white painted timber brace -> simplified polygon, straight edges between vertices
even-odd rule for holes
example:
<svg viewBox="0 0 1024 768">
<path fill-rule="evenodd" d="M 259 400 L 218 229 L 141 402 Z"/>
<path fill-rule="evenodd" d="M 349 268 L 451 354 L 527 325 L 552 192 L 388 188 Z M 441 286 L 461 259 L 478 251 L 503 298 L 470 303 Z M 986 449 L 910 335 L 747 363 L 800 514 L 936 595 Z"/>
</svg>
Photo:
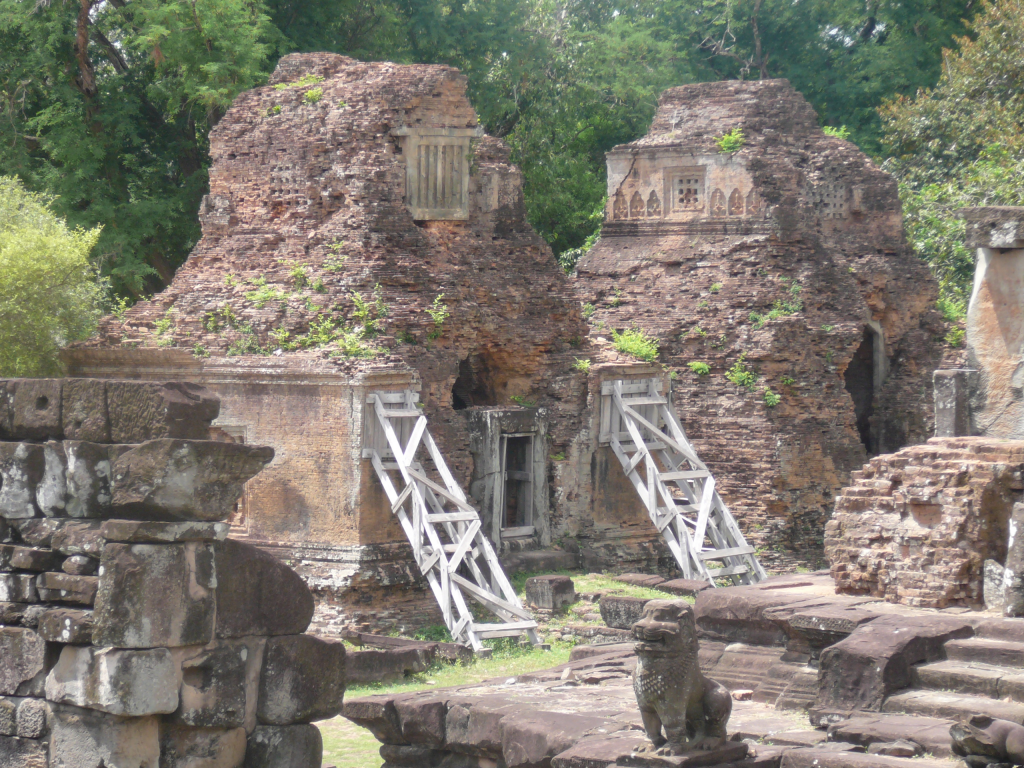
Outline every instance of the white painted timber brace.
<svg viewBox="0 0 1024 768">
<path fill-rule="evenodd" d="M 412 547 L 416 562 L 434 594 L 453 639 L 478 651 L 484 649 L 483 639 L 526 635 L 533 645 L 540 644 L 536 621 L 522 605 L 504 572 L 490 542 L 482 532 L 479 515 L 456 482 L 427 428 L 427 420 L 418 406 L 418 394 L 408 390 L 403 392 L 374 392 L 368 396 L 363 456 L 370 460 Z M 466 594 L 499 618 L 497 623 L 482 623 L 474 617 L 466 600 Z M 419 447 L 425 448 L 439 481 L 431 478 L 416 457 Z"/>
<path fill-rule="evenodd" d="M 615 380 L 602 383 L 601 442 L 609 443 L 639 495 L 653 523 L 663 535 L 685 578 L 704 580 L 715 586 L 718 579 L 728 579 L 731 584 L 751 584 L 766 578 L 766 574 L 715 487 L 715 479 L 690 444 L 667 397 L 661 394 L 661 379 L 651 378 L 631 381 Z"/>
</svg>

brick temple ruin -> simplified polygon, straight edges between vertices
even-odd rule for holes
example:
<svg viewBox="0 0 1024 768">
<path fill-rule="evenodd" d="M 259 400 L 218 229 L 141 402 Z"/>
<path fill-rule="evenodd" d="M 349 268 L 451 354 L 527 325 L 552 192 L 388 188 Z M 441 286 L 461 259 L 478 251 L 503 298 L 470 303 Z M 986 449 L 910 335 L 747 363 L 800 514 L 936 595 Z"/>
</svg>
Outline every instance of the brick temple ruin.
<svg viewBox="0 0 1024 768">
<path fill-rule="evenodd" d="M 204 236 L 166 290 L 116 318 L 105 318 L 96 339 L 66 351 L 73 375 L 159 380 L 186 378 L 216 390 L 223 404 L 213 432 L 217 439 L 274 446 L 276 459 L 244 489 L 232 533 L 296 565 L 318 597 L 317 626 L 405 627 L 438 622 L 438 613 L 363 449 L 373 420 L 366 401 L 372 392 L 414 390 L 455 479 L 479 508 L 483 529 L 510 568 L 581 567 L 593 570 L 679 570 L 608 441 L 609 381 L 648 381 L 669 400 L 748 540 L 768 567 L 819 564 L 832 499 L 870 455 L 922 441 L 932 430 L 931 374 L 943 356 L 935 282 L 904 241 L 895 184 L 850 143 L 823 134 L 809 105 L 784 81 L 703 84 L 667 90 L 648 136 L 609 152 L 609 203 L 601 239 L 568 278 L 525 219 L 520 175 L 502 141 L 484 135 L 465 93 L 466 79 L 450 67 L 359 62 L 329 54 L 297 54 L 283 58 L 268 85 L 241 95 L 211 135 L 211 188 L 200 213 Z M 633 326 L 656 336 L 662 354 L 655 365 L 615 352 L 608 335 Z M 747 140 L 737 153 L 720 152 L 713 138 L 738 128 Z M 724 378 L 739 363 L 755 381 L 746 389 Z M 360 348 L 344 333 L 370 329 Z M 710 375 L 697 375 L 686 365 L 705 361 Z M 782 398 L 773 408 L 765 402 L 765 388 Z"/>
</svg>

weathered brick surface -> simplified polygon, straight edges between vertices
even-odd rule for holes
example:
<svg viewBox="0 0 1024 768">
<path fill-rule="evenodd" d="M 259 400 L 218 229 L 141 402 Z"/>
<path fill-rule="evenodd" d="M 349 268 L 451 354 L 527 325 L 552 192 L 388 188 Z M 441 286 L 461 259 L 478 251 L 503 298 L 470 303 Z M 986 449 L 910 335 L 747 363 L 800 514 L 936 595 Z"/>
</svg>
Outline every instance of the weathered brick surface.
<svg viewBox="0 0 1024 768">
<path fill-rule="evenodd" d="M 961 438 L 933 438 L 925 444 L 906 448 L 894 454 L 876 457 L 852 476 L 852 485 L 842 490 L 836 501 L 835 514 L 826 527 L 826 551 L 838 592 L 884 597 L 887 601 L 925 607 L 966 606 L 983 609 L 984 560 L 1006 561 L 1009 520 L 1013 504 L 1020 500 L 1024 486 L 1024 442 L 965 437 Z"/>
<path fill-rule="evenodd" d="M 609 204 L 601 239 L 578 265 L 577 286 L 582 300 L 595 304 L 591 337 L 599 344 L 610 341 L 610 330 L 638 326 L 659 337 L 662 361 L 678 372 L 673 398 L 687 433 L 716 476 L 718 487 L 750 540 L 764 546 L 762 561 L 774 566 L 820 558 L 823 528 L 835 494 L 867 457 L 845 377 L 871 321 L 883 332 L 888 375 L 874 395 L 869 444 L 873 454 L 924 440 L 931 432 L 931 374 L 942 357 L 942 321 L 934 309 L 937 284 L 904 240 L 896 184 L 851 143 L 822 134 L 811 106 L 784 80 L 708 83 L 670 89 L 663 94 L 649 135 L 609 154 Z M 694 210 L 637 217 L 616 208 L 616 193 L 650 195 L 648 187 L 663 198 L 675 167 L 701 169 L 691 176 L 709 179 L 700 193 L 712 196 L 716 187 L 739 190 L 738 207 L 714 211 L 717 200 L 702 200 Z M 748 368 L 761 375 L 753 391 L 736 386 L 723 376 L 743 352 Z M 747 140 L 741 151 L 724 156 L 713 137 L 740 127 Z M 777 301 L 803 303 L 800 312 L 756 323 L 750 313 L 768 314 Z M 708 377 L 691 373 L 686 363 L 700 361 L 711 366 Z M 783 400 L 769 409 L 762 396 L 766 386 Z"/>
</svg>

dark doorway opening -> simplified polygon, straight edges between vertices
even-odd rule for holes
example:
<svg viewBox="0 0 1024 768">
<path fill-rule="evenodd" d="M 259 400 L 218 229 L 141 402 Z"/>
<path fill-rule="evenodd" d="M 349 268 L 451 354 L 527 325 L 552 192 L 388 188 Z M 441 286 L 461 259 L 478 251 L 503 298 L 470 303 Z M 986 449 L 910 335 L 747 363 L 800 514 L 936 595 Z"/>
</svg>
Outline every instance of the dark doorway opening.
<svg viewBox="0 0 1024 768">
<path fill-rule="evenodd" d="M 507 435 L 502 437 L 503 443 L 502 447 L 504 470 L 504 493 L 501 527 L 504 533 L 512 529 L 520 529 L 533 525 L 532 504 L 532 470 L 533 439 L 532 435 L 518 436 Z"/>
<path fill-rule="evenodd" d="M 459 373 L 452 390 L 452 406 L 455 411 L 475 406 L 490 406 L 497 405 L 492 371 L 485 358 L 478 354 L 463 359 L 459 365 Z"/>
<path fill-rule="evenodd" d="M 853 401 L 857 427 L 861 440 L 869 455 L 874 455 L 878 452 L 871 426 L 873 410 L 875 371 L 875 334 L 872 329 L 866 327 L 863 331 L 862 341 L 847 368 L 845 374 L 845 387 Z"/>
</svg>

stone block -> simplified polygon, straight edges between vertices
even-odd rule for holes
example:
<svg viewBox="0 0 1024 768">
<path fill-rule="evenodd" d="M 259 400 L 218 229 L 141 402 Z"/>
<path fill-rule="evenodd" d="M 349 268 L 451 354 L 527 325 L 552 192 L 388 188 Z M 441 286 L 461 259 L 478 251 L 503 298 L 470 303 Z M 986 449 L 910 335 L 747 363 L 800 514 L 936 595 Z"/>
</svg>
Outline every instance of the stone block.
<svg viewBox="0 0 1024 768">
<path fill-rule="evenodd" d="M 322 764 L 323 743 L 319 730 L 314 725 L 291 725 L 289 726 L 259 726 L 249 735 L 246 746 L 244 768 L 282 768 L 293 766 L 307 768 L 320 768 Z"/>
<path fill-rule="evenodd" d="M 155 768 L 160 765 L 160 742 L 159 721 L 158 717 L 120 717 L 67 705 L 50 704 L 48 722 L 51 734 L 49 751 L 50 768 Z"/>
<path fill-rule="evenodd" d="M 933 374 L 933 382 L 935 425 L 934 433 L 936 437 L 954 437 L 970 435 L 969 372 L 965 370 L 936 370 Z"/>
<path fill-rule="evenodd" d="M 52 608 L 41 614 L 38 621 L 37 631 L 44 640 L 54 643 L 84 645 L 91 644 L 93 628 L 92 611 L 68 608 Z"/>
<path fill-rule="evenodd" d="M 106 381 L 106 398 L 110 420 L 111 440 L 116 443 L 139 443 L 158 438 L 175 438 L 201 440 L 208 439 L 210 422 L 220 413 L 220 399 L 209 390 L 199 385 L 183 382 L 157 383 L 130 381 Z"/>
<path fill-rule="evenodd" d="M 51 541 L 51 548 L 67 556 L 78 555 L 84 555 L 98 559 L 102 554 L 105 541 L 101 534 L 101 523 L 97 522 L 73 521 L 67 521 L 53 535 Z"/>
<path fill-rule="evenodd" d="M 40 741 L 34 739 L 5 736 L 0 736 L 0 766 L 15 768 L 47 768 L 47 750 L 45 745 Z"/>
<path fill-rule="evenodd" d="M 983 588 L 983 595 L 986 609 L 1002 612 L 1005 602 L 1003 584 L 1005 568 L 995 560 L 985 560 L 984 565 Z"/>
<path fill-rule="evenodd" d="M 204 542 L 187 542 L 179 544 L 107 544 L 103 551 L 94 618 L 94 640 L 96 644 L 126 648 L 169 647 L 206 644 L 213 638 L 214 616 L 214 591 L 215 585 L 213 546 Z"/>
<path fill-rule="evenodd" d="M 35 581 L 35 576 L 31 574 L 0 573 L 0 602 L 13 602 L 34 603 L 39 599 Z"/>
<path fill-rule="evenodd" d="M 253 637 L 240 640 L 222 640 L 201 649 L 189 648 L 177 649 L 173 653 L 182 670 L 182 681 L 179 706 L 175 713 L 166 719 L 189 726 L 223 728 L 243 727 L 249 733 L 257 725 L 256 712 L 266 639 Z"/>
<path fill-rule="evenodd" d="M 114 715 L 136 717 L 174 712 L 177 707 L 180 672 L 170 651 L 164 648 L 145 650 L 128 650 L 69 645 L 63 648 L 57 663 L 46 678 L 45 690 L 47 700 L 102 711 Z"/>
<path fill-rule="evenodd" d="M 45 462 L 42 446 L 28 443 L 0 443 L 0 516 L 10 519 L 33 518 L 39 514 L 35 499 L 37 487 L 44 474 Z"/>
<path fill-rule="evenodd" d="M 76 518 L 96 518 L 109 516 L 111 507 L 112 494 L 111 487 L 112 463 L 118 456 L 130 450 L 130 446 L 120 445 L 105 445 L 91 442 L 73 441 L 66 441 L 64 445 L 67 459 L 67 515 Z"/>
<path fill-rule="evenodd" d="M 620 582 L 642 587 L 653 588 L 666 581 L 664 577 L 655 574 L 627 573 L 614 577 L 614 580 Z"/>
<path fill-rule="evenodd" d="M 47 657 L 45 643 L 42 637 L 34 631 L 25 628 L 7 627 L 0 627 L 0 695 L 14 695 L 23 690 L 23 686 L 45 670 Z"/>
<path fill-rule="evenodd" d="M 309 635 L 294 635 L 270 638 L 267 642 L 260 682 L 258 717 L 261 724 L 280 725 L 305 722 L 332 717 L 342 710 L 345 685 L 345 648 L 341 642 Z"/>
<path fill-rule="evenodd" d="M 77 440 L 98 443 L 109 443 L 111 438 L 106 396 L 106 382 L 99 379 L 78 379 L 65 379 L 63 390 L 62 421 L 64 438 L 68 440 Z"/>
<path fill-rule="evenodd" d="M 644 607 L 650 599 L 609 595 L 605 595 L 600 600 L 599 605 L 602 619 L 607 626 L 618 629 L 629 630 L 642 616 Z"/>
<path fill-rule="evenodd" d="M 46 702 L 42 699 L 25 697 L 17 700 L 16 719 L 16 735 L 25 738 L 40 738 L 45 735 L 48 709 Z"/>
<path fill-rule="evenodd" d="M 44 571 L 53 566 L 55 559 L 51 550 L 8 544 L 0 544 L 0 570 L 15 570 Z"/>
<path fill-rule="evenodd" d="M 160 768 L 240 768 L 244 762 L 246 747 L 246 731 L 242 728 L 225 729 L 221 728 L 199 728 L 163 723 L 160 729 Z"/>
<path fill-rule="evenodd" d="M 99 565 L 99 560 L 88 556 L 79 554 L 71 556 L 65 559 L 61 566 L 61 570 L 65 573 L 72 575 L 91 576 L 97 573 Z"/>
<path fill-rule="evenodd" d="M 46 610 L 47 606 L 38 604 L 11 602 L 0 602 L 0 625 L 11 626 L 17 626 L 35 629 L 39 615 Z"/>
<path fill-rule="evenodd" d="M 64 515 L 68 498 L 67 493 L 66 470 L 67 459 L 63 443 L 58 441 L 49 441 L 43 445 L 44 471 L 40 480 L 36 487 L 36 502 L 40 511 L 48 517 L 60 517 Z"/>
<path fill-rule="evenodd" d="M 670 594 L 685 597 L 695 597 L 701 592 L 712 587 L 707 581 L 692 579 L 675 579 L 660 583 L 654 588 L 660 591 Z"/>
<path fill-rule="evenodd" d="M 179 522 L 167 522 L 124 520 L 107 520 L 102 526 L 102 537 L 108 541 L 130 543 L 171 543 L 187 541 L 223 541 L 227 536 L 231 526 L 226 523 L 185 521 Z"/>
<path fill-rule="evenodd" d="M 525 587 L 527 604 L 543 610 L 558 610 L 573 604 L 576 600 L 576 595 L 573 583 L 570 577 L 562 575 L 544 575 L 527 578 Z"/>
<path fill-rule="evenodd" d="M 373 649 L 358 651 L 349 651 L 346 655 L 346 684 L 351 685 L 404 679 L 405 675 L 423 672 L 430 666 L 430 655 L 425 650 L 413 648 L 397 649 Z"/>
<path fill-rule="evenodd" d="M 46 518 L 16 519 L 11 522 L 11 526 L 16 532 L 21 541 L 30 546 L 47 548 L 51 547 L 52 535 L 64 525 L 64 521 Z"/>
<path fill-rule="evenodd" d="M 94 576 L 80 576 L 54 572 L 41 573 L 37 578 L 37 589 L 40 600 L 47 602 L 71 603 L 80 605 L 93 606 L 96 596 L 99 579 Z"/>
<path fill-rule="evenodd" d="M 7 736 L 13 736 L 17 735 L 16 715 L 17 711 L 17 706 L 20 700 L 19 698 L 0 697 L 0 735 Z"/>
<path fill-rule="evenodd" d="M 217 620 L 216 633 L 218 637 L 243 637 L 253 635 L 276 635 L 299 634 L 306 630 L 314 613 L 314 600 L 303 579 L 281 561 L 251 545 L 229 539 L 215 545 L 217 581 Z"/>
<path fill-rule="evenodd" d="M 508 768 L 532 768 L 536 766 L 549 765 L 551 758 L 569 749 L 586 733 L 615 731 L 621 729 L 621 724 L 606 718 L 585 715 L 554 712 L 532 713 L 525 712 L 505 716 L 500 723 L 500 736 L 504 761 Z"/>
<path fill-rule="evenodd" d="M 114 462 L 112 487 L 114 512 L 130 517 L 138 515 L 201 521 L 217 521 L 226 519 L 232 512 L 245 483 L 273 459 L 273 448 L 214 441 L 158 439 L 149 441 L 123 454 Z"/>
<path fill-rule="evenodd" d="M 968 246 L 974 248 L 1005 249 L 1017 249 L 1024 248 L 1024 208 L 1012 206 L 963 207 L 958 213 L 966 225 L 965 241 Z"/>
<path fill-rule="evenodd" d="M 17 381 L 13 400 L 12 423 L 13 434 L 22 439 L 59 439 L 63 437 L 61 418 L 62 410 L 61 396 L 63 379 L 22 379 Z"/>
<path fill-rule="evenodd" d="M 1006 563 L 1003 578 L 1003 598 L 1004 602 L 1003 611 L 1004 615 L 1011 617 L 1024 616 L 1024 503 L 1018 502 L 1013 505 L 1009 525 L 1010 532 L 1007 547 Z"/>
</svg>

